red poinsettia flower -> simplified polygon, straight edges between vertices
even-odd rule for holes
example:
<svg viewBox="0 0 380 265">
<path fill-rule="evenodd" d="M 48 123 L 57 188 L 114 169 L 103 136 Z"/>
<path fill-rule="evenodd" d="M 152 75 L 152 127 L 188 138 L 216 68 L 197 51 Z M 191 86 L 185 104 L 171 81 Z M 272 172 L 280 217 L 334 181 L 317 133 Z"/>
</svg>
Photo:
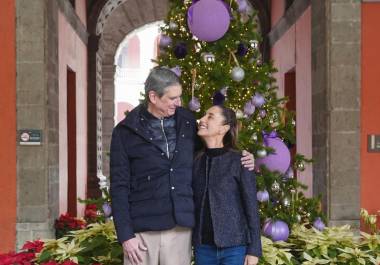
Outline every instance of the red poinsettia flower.
<svg viewBox="0 0 380 265">
<path fill-rule="evenodd" d="M 53 260 L 40 264 L 43 265 L 60 265 L 60 264 Z"/>
<path fill-rule="evenodd" d="M 31 265 L 33 264 L 32 261 L 35 257 L 35 253 L 26 252 L 22 252 L 18 253 L 11 252 L 7 254 L 0 255 L 0 264 L 3 265 L 16 265 L 14 264 L 21 265 Z"/>
<path fill-rule="evenodd" d="M 86 204 L 85 214 L 85 218 L 88 219 L 96 219 L 97 217 L 97 206 L 94 204 L 88 204 L 87 206 Z"/>
<path fill-rule="evenodd" d="M 30 252 L 39 253 L 43 248 L 44 243 L 43 242 L 39 240 L 34 240 L 36 241 L 28 241 L 23 245 L 22 249 Z"/>
<path fill-rule="evenodd" d="M 67 260 L 62 263 L 60 264 L 63 265 L 78 265 L 78 264 L 70 260 Z"/>
</svg>

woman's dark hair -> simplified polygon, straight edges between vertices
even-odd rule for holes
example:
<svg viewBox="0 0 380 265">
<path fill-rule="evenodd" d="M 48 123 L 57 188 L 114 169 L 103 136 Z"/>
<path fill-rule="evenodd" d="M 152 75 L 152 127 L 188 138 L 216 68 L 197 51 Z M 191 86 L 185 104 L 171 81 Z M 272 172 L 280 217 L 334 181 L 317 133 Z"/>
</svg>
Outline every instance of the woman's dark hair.
<svg viewBox="0 0 380 265">
<path fill-rule="evenodd" d="M 224 118 L 224 124 L 230 126 L 230 128 L 225 135 L 223 139 L 223 144 L 225 148 L 230 149 L 237 149 L 237 145 L 238 127 L 236 115 L 234 111 L 235 110 L 233 110 L 222 105 L 217 105 L 222 111 L 222 115 Z"/>
</svg>

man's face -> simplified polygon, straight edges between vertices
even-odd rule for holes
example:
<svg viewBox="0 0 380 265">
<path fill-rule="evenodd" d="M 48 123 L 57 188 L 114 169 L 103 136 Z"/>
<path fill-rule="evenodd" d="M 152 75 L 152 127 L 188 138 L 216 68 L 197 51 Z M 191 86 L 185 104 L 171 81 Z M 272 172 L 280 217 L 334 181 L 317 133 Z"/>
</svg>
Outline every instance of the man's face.
<svg viewBox="0 0 380 265">
<path fill-rule="evenodd" d="M 153 115 L 157 116 L 158 117 L 167 117 L 173 115 L 174 115 L 175 111 L 177 107 L 181 106 L 181 101 L 182 89 L 181 85 L 174 85 L 167 87 L 163 96 L 159 97 L 156 92 L 152 91 L 149 92 L 149 96 L 151 108 L 149 108 Z"/>
</svg>

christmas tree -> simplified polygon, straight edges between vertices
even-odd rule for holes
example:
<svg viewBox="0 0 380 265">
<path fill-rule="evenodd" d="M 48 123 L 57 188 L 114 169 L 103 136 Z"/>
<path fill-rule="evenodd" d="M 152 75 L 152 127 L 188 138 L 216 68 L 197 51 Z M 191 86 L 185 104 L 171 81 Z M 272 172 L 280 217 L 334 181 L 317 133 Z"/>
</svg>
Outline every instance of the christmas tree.
<svg viewBox="0 0 380 265">
<path fill-rule="evenodd" d="M 264 233 L 276 240 L 286 240 L 291 226 L 295 223 L 304 223 L 312 225 L 320 229 L 324 227 L 319 198 L 305 198 L 302 192 L 306 187 L 295 179 L 296 170 L 303 170 L 308 161 L 304 156 L 297 154 L 291 157 L 289 149 L 295 142 L 295 114 L 285 109 L 286 99 L 277 97 L 277 89 L 273 74 L 276 70 L 271 62 L 263 62 L 260 50 L 261 37 L 258 25 L 257 15 L 245 0 L 201 0 L 197 1 L 170 0 L 170 8 L 160 38 L 160 53 L 157 60 L 159 65 L 171 68 L 181 78 L 183 89 L 183 105 L 189 107 L 198 118 L 212 105 L 222 104 L 235 110 L 240 123 L 239 138 L 239 146 L 255 155 L 256 163 L 257 194 Z"/>
</svg>

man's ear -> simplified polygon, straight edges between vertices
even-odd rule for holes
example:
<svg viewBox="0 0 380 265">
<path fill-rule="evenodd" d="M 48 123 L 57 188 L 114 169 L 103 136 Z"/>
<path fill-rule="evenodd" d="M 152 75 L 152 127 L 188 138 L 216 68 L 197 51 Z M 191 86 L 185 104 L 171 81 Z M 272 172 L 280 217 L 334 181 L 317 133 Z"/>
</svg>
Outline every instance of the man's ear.
<svg viewBox="0 0 380 265">
<path fill-rule="evenodd" d="M 156 92 L 155 92 L 151 90 L 151 91 L 148 92 L 148 96 L 149 100 L 151 103 L 155 104 L 157 100 L 157 96 Z"/>
</svg>

